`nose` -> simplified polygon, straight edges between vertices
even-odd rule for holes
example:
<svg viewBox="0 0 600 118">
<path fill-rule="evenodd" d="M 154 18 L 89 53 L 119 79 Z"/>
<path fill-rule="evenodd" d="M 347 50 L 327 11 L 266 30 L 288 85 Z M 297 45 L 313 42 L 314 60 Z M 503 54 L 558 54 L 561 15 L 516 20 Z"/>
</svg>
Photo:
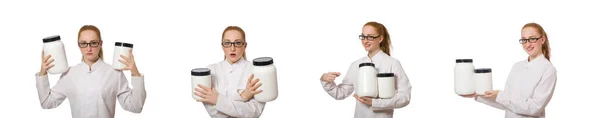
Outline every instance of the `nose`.
<svg viewBox="0 0 600 118">
<path fill-rule="evenodd" d="M 230 51 L 236 51 L 236 49 L 234 45 L 233 45 L 229 47 L 230 49 Z"/>
<path fill-rule="evenodd" d="M 86 49 L 89 53 L 90 52 L 92 51 L 92 48 L 93 47 L 90 46 L 86 47 Z"/>
</svg>

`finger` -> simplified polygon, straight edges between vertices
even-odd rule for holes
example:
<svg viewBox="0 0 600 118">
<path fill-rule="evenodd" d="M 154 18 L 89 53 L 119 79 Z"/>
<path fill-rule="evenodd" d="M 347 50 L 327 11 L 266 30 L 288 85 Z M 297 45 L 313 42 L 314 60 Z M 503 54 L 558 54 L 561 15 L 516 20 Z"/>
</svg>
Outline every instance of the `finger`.
<svg viewBox="0 0 600 118">
<path fill-rule="evenodd" d="M 338 76 L 342 74 L 339 72 L 330 72 L 331 76 L 332 75 Z"/>
<path fill-rule="evenodd" d="M 194 96 L 195 95 L 199 97 L 202 95 L 200 92 L 194 92 Z"/>
<path fill-rule="evenodd" d="M 132 50 L 129 50 L 129 52 L 131 60 L 135 59 L 133 57 Z"/>
<path fill-rule="evenodd" d="M 202 89 L 197 87 L 193 89 L 196 91 L 194 92 L 198 92 L 202 91 Z"/>
<path fill-rule="evenodd" d="M 488 91 L 485 91 L 485 94 L 488 95 L 493 94 L 494 91 L 490 91 L 492 90 Z"/>
<path fill-rule="evenodd" d="M 256 85 L 258 83 L 260 79 L 259 78 L 255 78 L 257 79 L 252 80 L 250 84 L 252 85 Z"/>
<path fill-rule="evenodd" d="M 131 59 L 123 55 L 120 55 L 120 57 L 124 60 L 129 61 Z"/>
<path fill-rule="evenodd" d="M 120 62 L 124 64 L 128 67 L 130 67 L 130 63 L 125 60 L 121 59 L 119 59 L 119 63 Z"/>
<path fill-rule="evenodd" d="M 45 62 L 49 60 L 51 56 L 52 55 L 46 55 L 48 56 L 43 56 L 43 62 Z"/>
<path fill-rule="evenodd" d="M 55 66 L 56 65 L 52 64 L 46 67 L 46 69 L 47 69 L 51 68 Z"/>
<path fill-rule="evenodd" d="M 204 90 L 200 90 L 200 93 L 203 95 L 213 95 L 208 91 Z"/>
<path fill-rule="evenodd" d="M 262 90 L 256 90 L 258 91 L 254 91 L 250 92 L 253 94 L 258 94 L 264 91 Z"/>
<path fill-rule="evenodd" d="M 254 74 L 251 74 L 247 81 L 247 83 L 250 83 L 254 77 Z"/>
<path fill-rule="evenodd" d="M 257 84 L 249 89 L 251 89 L 251 91 L 255 91 L 257 89 L 261 86 L 262 86 L 262 83 L 259 83 Z"/>
<path fill-rule="evenodd" d="M 202 89 L 206 91 L 210 90 L 211 89 L 207 87 L 200 84 L 197 85 Z"/>
<path fill-rule="evenodd" d="M 52 59 L 44 63 L 46 65 L 44 66 L 49 66 L 53 61 L 54 63 L 54 59 Z"/>
</svg>

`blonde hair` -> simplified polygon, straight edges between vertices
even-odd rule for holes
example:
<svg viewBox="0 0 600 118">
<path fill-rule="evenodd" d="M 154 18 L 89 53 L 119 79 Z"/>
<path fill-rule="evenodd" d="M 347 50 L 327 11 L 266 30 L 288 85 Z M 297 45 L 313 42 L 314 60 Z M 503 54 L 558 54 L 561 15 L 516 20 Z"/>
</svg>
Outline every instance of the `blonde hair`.
<svg viewBox="0 0 600 118">
<path fill-rule="evenodd" d="M 385 53 L 391 56 L 390 52 L 392 47 L 391 45 L 391 41 L 390 36 L 386 28 L 383 24 L 376 22 L 367 22 L 363 27 L 367 26 L 371 26 L 375 28 L 377 33 L 381 36 L 385 37 L 380 45 L 380 49 Z"/>
<path fill-rule="evenodd" d="M 99 40 L 102 42 L 101 34 L 99 29 L 96 26 L 92 25 L 85 25 L 81 27 L 79 31 L 78 38 L 80 38 L 82 32 L 86 30 L 90 30 L 96 33 Z M 103 50 L 101 46 L 100 48 L 99 55 L 98 55 L 100 59 L 104 60 L 103 59 Z M 82 61 L 83 59 L 83 54 L 82 56 Z"/>
<path fill-rule="evenodd" d="M 245 41 L 243 42 L 246 42 L 245 33 L 243 29 L 237 26 L 227 26 L 229 27 L 225 28 L 222 34 L 222 40 L 224 37 L 226 32 L 232 30 L 234 30 L 240 32 L 241 35 L 243 40 Z M 246 53 L 244 50 L 242 57 L 245 59 L 246 59 Z M 226 59 L 226 56 L 223 57 Z"/>
<path fill-rule="evenodd" d="M 537 33 L 541 35 L 542 38 L 545 38 L 545 42 L 542 45 L 542 52 L 547 60 L 550 60 L 550 56 L 551 56 L 550 52 L 551 50 L 549 46 L 549 43 L 547 35 L 545 31 L 542 27 L 542 26 L 536 23 L 527 23 L 521 28 L 523 29 L 529 27 L 536 29 Z"/>
</svg>

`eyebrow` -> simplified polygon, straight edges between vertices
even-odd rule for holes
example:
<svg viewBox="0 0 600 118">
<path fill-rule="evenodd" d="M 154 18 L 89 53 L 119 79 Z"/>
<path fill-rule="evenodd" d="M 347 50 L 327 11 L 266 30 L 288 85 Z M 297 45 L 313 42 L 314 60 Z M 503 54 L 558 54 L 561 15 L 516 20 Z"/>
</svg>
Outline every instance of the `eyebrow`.
<svg viewBox="0 0 600 118">
<path fill-rule="evenodd" d="M 234 42 L 242 42 L 242 39 L 235 39 Z M 226 41 L 230 41 L 227 39 L 223 39 L 224 43 Z"/>
<path fill-rule="evenodd" d="M 89 41 L 91 42 L 100 42 L 100 40 L 98 39 L 94 39 L 94 40 Z M 86 42 L 84 41 L 78 41 L 81 42 Z"/>
</svg>

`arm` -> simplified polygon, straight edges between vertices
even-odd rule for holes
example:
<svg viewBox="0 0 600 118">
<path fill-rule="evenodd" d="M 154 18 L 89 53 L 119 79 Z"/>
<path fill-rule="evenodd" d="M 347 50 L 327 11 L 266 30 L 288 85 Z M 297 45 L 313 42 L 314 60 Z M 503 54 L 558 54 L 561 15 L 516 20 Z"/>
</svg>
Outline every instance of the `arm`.
<svg viewBox="0 0 600 118">
<path fill-rule="evenodd" d="M 259 102 L 253 99 L 247 102 L 243 102 L 238 100 L 228 99 L 223 95 L 219 95 L 218 97 L 217 104 L 216 103 L 215 107 L 217 110 L 226 114 L 233 117 L 248 117 L 255 118 L 260 117 L 266 103 Z M 240 99 L 238 95 L 237 99 Z"/>
<path fill-rule="evenodd" d="M 341 84 L 337 85 L 336 84 L 333 80 L 330 82 L 328 82 L 321 80 L 321 83 L 325 91 L 336 100 L 341 100 L 346 98 L 351 95 L 354 91 L 354 81 L 356 78 L 357 77 L 356 72 L 357 70 L 353 68 L 355 64 L 352 64 L 348 70 Z"/>
<path fill-rule="evenodd" d="M 374 110 L 382 110 L 400 108 L 407 106 L 410 102 L 411 96 L 411 91 L 412 87 L 408 79 L 408 78 L 399 62 L 398 62 L 393 65 L 393 73 L 395 73 L 396 77 L 396 86 L 397 90 L 395 96 L 389 99 L 373 99 L 371 108 Z"/>
<path fill-rule="evenodd" d="M 503 105 L 506 109 L 518 114 L 532 116 L 537 116 L 541 114 L 541 113 L 549 102 L 553 94 L 556 83 L 557 76 L 556 75 L 556 71 L 553 67 L 549 67 L 551 68 L 546 69 L 543 74 L 540 81 L 536 85 L 534 92 L 532 96 L 524 96 L 521 98 L 511 98 L 509 94 L 505 92 L 501 91 L 498 94 L 496 100 L 499 104 Z"/>
<path fill-rule="evenodd" d="M 144 83 L 144 76 L 132 76 L 132 85 L 133 89 L 129 88 L 127 79 L 123 73 L 121 71 L 120 76 L 118 82 L 118 90 L 117 97 L 122 108 L 128 111 L 135 113 L 139 113 L 142 111 L 145 101 L 146 97 L 146 93 Z"/>
<path fill-rule="evenodd" d="M 48 75 L 41 76 L 38 74 L 40 73 L 36 74 L 36 85 L 40 102 L 41 107 L 44 109 L 50 109 L 55 108 L 61 104 L 66 98 L 68 83 L 66 79 L 62 79 L 64 78 L 66 74 L 61 75 L 60 79 L 52 89 L 50 89 L 50 83 L 49 85 Z"/>
</svg>

